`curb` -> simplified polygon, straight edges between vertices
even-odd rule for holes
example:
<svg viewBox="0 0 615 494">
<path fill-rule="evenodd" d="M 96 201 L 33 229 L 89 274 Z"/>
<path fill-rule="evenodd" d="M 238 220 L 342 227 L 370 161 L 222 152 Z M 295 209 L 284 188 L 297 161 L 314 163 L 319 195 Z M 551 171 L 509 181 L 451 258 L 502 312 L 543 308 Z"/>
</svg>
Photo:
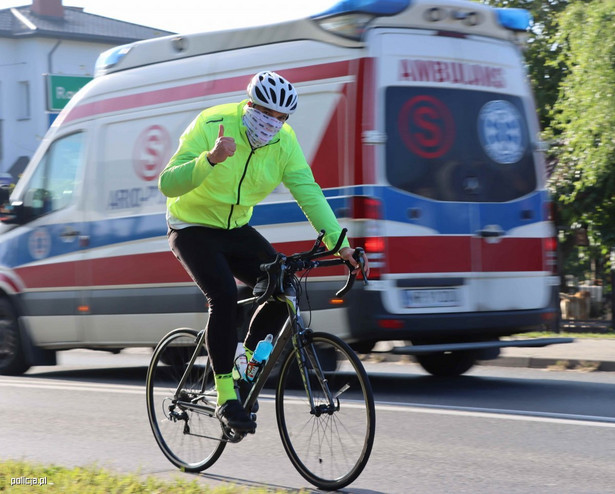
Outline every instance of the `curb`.
<svg viewBox="0 0 615 494">
<path fill-rule="evenodd" d="M 612 372 L 615 371 L 615 361 L 605 361 L 586 359 L 544 358 L 536 357 L 509 357 L 503 356 L 494 360 L 482 361 L 478 361 L 477 365 L 505 367 L 519 367 L 539 369 L 564 370 L 574 370 L 587 372 L 600 371 Z"/>
<path fill-rule="evenodd" d="M 480 360 L 475 365 L 488 366 L 541 369 L 560 370 L 573 370 L 585 372 L 603 371 L 604 372 L 615 372 L 615 361 L 608 361 L 585 359 L 575 359 L 514 356 L 501 356 L 493 360 Z M 377 352 L 371 354 L 359 356 L 362 361 L 370 363 L 414 363 L 416 362 L 411 355 L 401 355 L 385 352 Z"/>
</svg>

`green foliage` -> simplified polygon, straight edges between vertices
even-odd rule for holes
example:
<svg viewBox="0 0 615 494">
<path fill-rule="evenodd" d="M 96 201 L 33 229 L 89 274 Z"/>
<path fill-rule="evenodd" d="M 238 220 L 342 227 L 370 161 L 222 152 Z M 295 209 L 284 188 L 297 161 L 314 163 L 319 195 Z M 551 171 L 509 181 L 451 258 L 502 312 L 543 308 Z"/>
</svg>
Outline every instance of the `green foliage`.
<svg viewBox="0 0 615 494">
<path fill-rule="evenodd" d="M 610 249 L 615 243 L 615 0 L 594 0 L 588 3 L 579 1 L 573 3 L 558 18 L 558 31 L 553 39 L 560 52 L 558 63 L 566 65 L 566 74 L 560 85 L 559 96 L 552 113 L 552 123 L 546 134 L 559 143 L 554 152 L 559 164 L 550 180 L 551 190 L 561 213 L 560 223 L 574 228 L 581 226 L 587 227 L 590 240 L 590 256 L 605 260 Z"/>
<path fill-rule="evenodd" d="M 557 165 L 548 183 L 556 205 L 562 250 L 563 272 L 583 279 L 591 270 L 599 274 L 608 267 L 608 253 L 615 243 L 615 0 L 482 0 L 487 4 L 496 7 L 524 8 L 530 11 L 535 21 L 530 31 L 525 55 L 530 79 L 536 98 L 540 122 L 544 130 L 544 138 L 553 144 L 549 162 Z M 587 229 L 590 245 L 581 247 L 575 245 L 575 234 L 581 228 Z"/>
<path fill-rule="evenodd" d="M 533 25 L 529 33 L 525 54 L 529 77 L 535 96 L 541 128 L 548 128 L 551 120 L 551 110 L 557 99 L 559 84 L 565 72 L 565 64 L 558 58 L 559 47 L 551 42 L 556 32 L 557 24 L 557 15 L 569 5 L 570 0 L 485 0 L 481 2 L 494 7 L 521 8 L 528 10 L 533 16 Z"/>
<path fill-rule="evenodd" d="M 190 481 L 180 480 L 173 482 L 166 482 L 153 477 L 142 477 L 135 475 L 119 475 L 100 469 L 91 467 L 87 468 L 78 467 L 70 469 L 53 465 L 49 466 L 37 465 L 19 461 L 5 461 L 0 463 L 0 492 L 16 492 L 20 488 L 25 492 L 39 492 L 65 494 L 218 494 L 262 494 L 276 492 L 263 488 L 252 488 L 229 485 L 210 487 L 200 484 L 195 480 Z"/>
</svg>

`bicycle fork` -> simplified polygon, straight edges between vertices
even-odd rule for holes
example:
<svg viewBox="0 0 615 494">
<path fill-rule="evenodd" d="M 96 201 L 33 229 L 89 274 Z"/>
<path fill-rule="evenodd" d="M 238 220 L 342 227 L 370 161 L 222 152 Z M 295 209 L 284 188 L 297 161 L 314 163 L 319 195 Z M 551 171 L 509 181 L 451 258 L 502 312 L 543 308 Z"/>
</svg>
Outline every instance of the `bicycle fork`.
<svg viewBox="0 0 615 494">
<path fill-rule="evenodd" d="M 292 343 L 296 353 L 297 362 L 305 391 L 310 403 L 310 413 L 317 416 L 327 413 L 330 415 L 339 410 L 339 401 L 335 398 L 341 394 L 339 391 L 334 398 L 328 386 L 328 381 L 325 376 L 311 341 L 312 330 L 305 327 L 300 312 L 294 287 L 288 286 L 285 292 L 284 297 L 279 299 L 286 302 L 287 308 L 289 312 L 289 318 L 287 321 L 295 330 L 292 334 Z M 327 403 L 316 405 L 314 401 L 314 396 L 311 384 L 308 375 L 310 367 L 314 372 L 318 382 L 324 395 L 327 399 Z"/>
<path fill-rule="evenodd" d="M 312 330 L 308 328 L 300 330 L 293 340 L 296 351 L 297 362 L 303 383 L 310 405 L 310 413 L 317 417 L 325 413 L 330 415 L 339 410 L 339 400 L 337 399 L 346 389 L 339 390 L 334 396 L 329 388 L 328 381 L 324 373 L 318 356 L 311 341 Z M 311 369 L 313 371 L 323 393 L 326 398 L 326 402 L 318 405 L 315 404 L 312 386 L 308 376 Z M 348 385 L 344 386 L 347 390 Z"/>
</svg>

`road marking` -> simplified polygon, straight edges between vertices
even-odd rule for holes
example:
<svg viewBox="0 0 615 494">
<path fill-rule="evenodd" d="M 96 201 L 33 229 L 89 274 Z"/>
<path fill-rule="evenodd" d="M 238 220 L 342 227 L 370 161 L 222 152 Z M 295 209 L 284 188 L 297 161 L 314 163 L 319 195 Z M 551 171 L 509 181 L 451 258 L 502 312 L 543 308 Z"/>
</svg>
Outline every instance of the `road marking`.
<svg viewBox="0 0 615 494">
<path fill-rule="evenodd" d="M 550 423 L 568 425 L 615 428 L 615 418 L 600 416 L 519 410 L 422 404 L 418 403 L 408 404 L 377 401 L 376 406 L 377 411 L 451 415 L 482 418 Z M 76 382 L 39 379 L 10 378 L 0 377 L 0 387 L 32 388 L 56 390 L 100 392 L 145 395 L 145 388 L 141 385 L 133 385 L 90 383 L 85 384 Z M 274 402 L 275 395 L 266 393 L 259 395 L 259 400 Z M 359 408 L 363 406 L 361 401 L 353 402 L 346 401 L 346 406 Z M 299 398 L 293 398 L 291 402 L 299 404 L 302 402 Z"/>
<path fill-rule="evenodd" d="M 84 391 L 103 392 L 139 394 L 144 394 L 145 390 L 143 386 L 131 385 L 107 384 L 97 383 L 90 383 L 86 384 L 61 381 L 33 380 L 24 381 L 0 379 L 0 387 L 32 388 L 58 390 Z"/>
<path fill-rule="evenodd" d="M 535 411 L 468 407 L 422 404 L 413 404 L 407 405 L 391 402 L 378 402 L 376 410 L 432 414 L 452 415 L 505 420 L 530 421 L 560 424 L 615 428 L 615 418 L 610 417 Z"/>
<path fill-rule="evenodd" d="M 536 411 L 524 411 L 504 409 L 497 409 L 421 404 L 408 404 L 376 401 L 376 412 L 383 411 L 451 415 L 507 420 L 528 421 L 562 424 L 615 428 L 615 418 L 608 417 L 570 414 L 540 412 Z M 351 408 L 364 408 L 363 401 L 350 401 L 346 400 L 343 406 Z M 290 401 L 294 404 L 304 404 L 305 400 L 294 396 Z"/>
</svg>

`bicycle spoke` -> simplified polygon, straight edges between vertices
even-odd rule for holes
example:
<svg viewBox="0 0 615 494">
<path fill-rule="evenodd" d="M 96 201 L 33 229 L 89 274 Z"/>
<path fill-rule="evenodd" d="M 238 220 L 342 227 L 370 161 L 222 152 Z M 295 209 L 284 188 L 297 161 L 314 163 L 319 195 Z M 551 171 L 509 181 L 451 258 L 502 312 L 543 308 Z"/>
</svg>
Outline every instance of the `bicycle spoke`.
<svg viewBox="0 0 615 494">
<path fill-rule="evenodd" d="M 358 358 L 346 344 L 334 336 L 317 333 L 313 335 L 313 349 L 306 348 L 306 353 L 315 352 L 316 358 L 307 358 L 306 376 L 311 392 L 311 402 L 302 384 L 296 351 L 287 358 L 283 366 L 276 397 L 276 408 L 278 423 L 284 446 L 293 464 L 306 479 L 321 489 L 338 489 L 352 482 L 364 468 L 372 448 L 375 428 L 375 412 L 371 390 L 367 376 Z M 314 369 L 311 365 L 319 365 L 320 369 Z"/>
<path fill-rule="evenodd" d="M 173 464 L 188 471 L 201 471 L 214 463 L 222 452 L 226 444 L 223 437 L 219 421 L 214 415 L 216 395 L 213 382 L 213 374 L 205 351 L 202 347 L 191 368 L 186 372 L 191 359 L 196 350 L 197 332 L 189 330 L 176 330 L 165 337 L 155 350 L 147 375 L 147 396 L 148 414 L 154 435 L 162 451 Z M 178 392 L 177 387 L 184 376 L 184 384 Z"/>
</svg>

